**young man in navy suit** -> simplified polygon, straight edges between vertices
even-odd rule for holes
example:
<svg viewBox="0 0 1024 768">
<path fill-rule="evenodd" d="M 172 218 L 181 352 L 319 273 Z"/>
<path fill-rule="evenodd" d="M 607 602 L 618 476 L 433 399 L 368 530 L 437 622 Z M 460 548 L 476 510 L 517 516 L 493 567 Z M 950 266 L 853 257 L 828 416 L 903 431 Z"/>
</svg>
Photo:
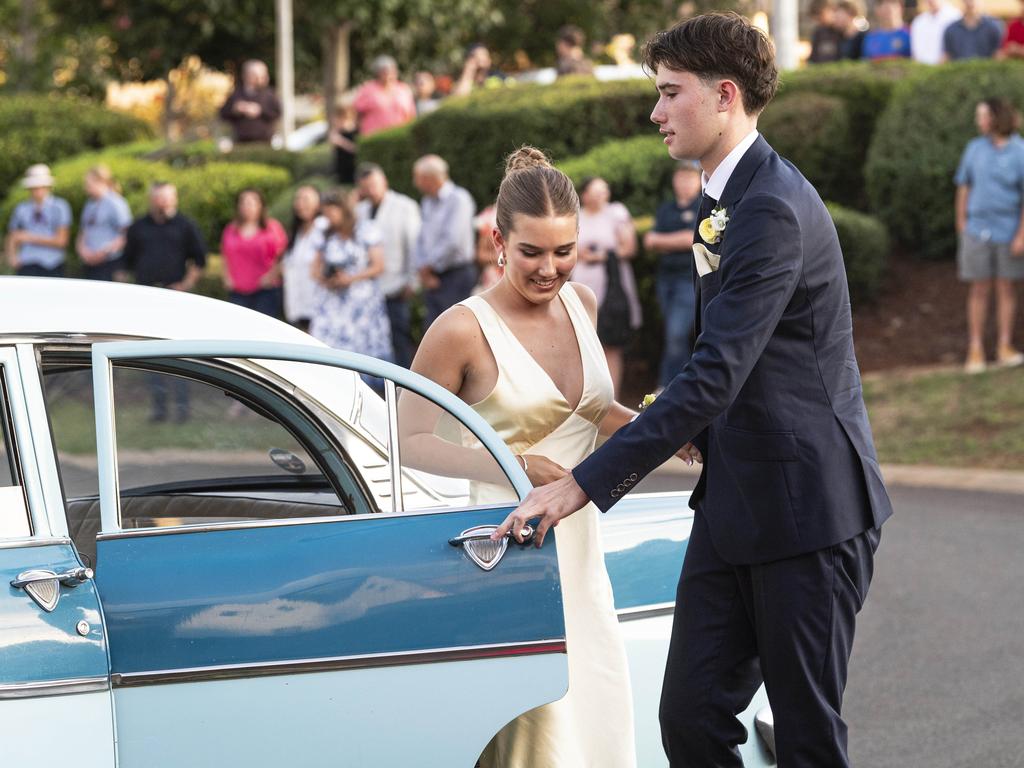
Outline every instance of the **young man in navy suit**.
<svg viewBox="0 0 1024 768">
<path fill-rule="evenodd" d="M 644 64 L 655 73 L 659 99 L 652 115 L 673 158 L 699 157 L 703 170 L 704 194 L 695 243 L 696 337 L 691 359 L 652 405 L 564 478 L 534 490 L 497 532 L 518 535 L 525 521 L 537 518 L 537 546 L 550 526 L 592 501 L 605 511 L 645 476 L 691 441 L 704 457 L 703 471 L 690 500 L 695 517 L 680 581 L 661 706 L 663 741 L 672 766 L 742 766 L 736 746 L 748 737 L 734 714 L 744 711 L 763 679 L 773 708 L 778 761 L 784 767 L 846 768 L 847 730 L 840 713 L 857 614 L 866 598 L 882 524 L 892 512 L 879 470 L 854 353 L 850 304 L 842 254 L 832 221 L 815 189 L 756 132 L 757 118 L 777 90 L 773 46 L 762 33 L 735 14 L 709 14 L 691 19 L 655 36 L 647 45 Z"/>
</svg>

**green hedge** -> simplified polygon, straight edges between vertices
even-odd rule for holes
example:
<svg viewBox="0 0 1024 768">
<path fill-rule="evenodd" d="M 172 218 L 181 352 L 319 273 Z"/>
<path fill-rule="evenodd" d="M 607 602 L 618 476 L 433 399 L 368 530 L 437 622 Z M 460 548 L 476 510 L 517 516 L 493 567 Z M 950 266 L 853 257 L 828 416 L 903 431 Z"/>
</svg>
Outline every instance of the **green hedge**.
<svg viewBox="0 0 1024 768">
<path fill-rule="evenodd" d="M 467 97 L 446 101 L 439 110 L 405 126 L 377 133 L 360 141 L 360 159 L 381 163 L 396 189 L 412 194 L 411 165 L 416 158 L 431 151 L 445 157 L 451 165 L 453 179 L 470 191 L 481 205 L 493 199 L 501 179 L 504 157 L 523 143 L 538 146 L 560 161 L 580 155 L 610 140 L 640 136 L 658 136 L 649 118 L 657 97 L 650 79 L 604 82 L 586 78 L 564 80 L 548 86 L 522 86 L 479 91 Z M 834 184 L 844 202 L 861 206 L 866 199 L 861 169 L 877 116 L 883 111 L 897 83 L 919 70 L 915 65 L 901 62 L 878 64 L 858 62 L 833 65 L 820 65 L 786 74 L 780 88 L 779 101 L 792 95 L 813 93 L 837 98 L 845 105 L 847 122 L 841 154 L 851 159 L 844 166 L 843 180 Z M 829 170 L 831 180 L 837 171 Z"/>
<path fill-rule="evenodd" d="M 828 203 L 827 207 L 835 225 L 843 254 L 851 299 L 854 306 L 875 302 L 886 269 L 891 249 L 889 234 L 884 224 L 875 217 L 849 209 L 834 203 Z"/>
<path fill-rule="evenodd" d="M 531 144 L 560 159 L 578 155 L 610 139 L 627 137 L 654 130 L 649 118 L 656 96 L 650 81 L 638 80 L 601 83 L 591 78 L 568 78 L 550 86 L 529 85 L 481 91 L 464 98 L 447 100 L 441 108 L 408 125 L 365 138 L 359 144 L 360 159 L 381 163 L 396 188 L 411 193 L 411 160 L 430 151 L 439 154 L 450 163 L 452 179 L 469 190 L 481 205 L 494 198 L 503 173 L 504 157 L 523 144 Z"/>
<path fill-rule="evenodd" d="M 153 135 L 151 128 L 144 122 L 133 117 L 106 109 L 93 102 L 65 97 L 38 95 L 5 95 L 0 102 L 0 193 L 12 186 L 30 165 L 42 162 L 52 164 L 59 160 L 85 151 L 148 138 Z"/>
<path fill-rule="evenodd" d="M 634 138 L 607 142 L 578 157 L 567 160 L 557 165 L 578 185 L 584 177 L 599 176 L 608 182 L 614 200 L 622 202 L 634 216 L 653 215 L 661 201 L 671 196 L 671 178 L 676 162 L 669 156 L 660 136 L 639 136 Z"/>
<path fill-rule="evenodd" d="M 333 153 L 330 145 L 320 144 L 306 150 L 296 152 L 276 149 L 264 144 L 237 144 L 227 154 L 220 151 L 212 140 L 168 145 L 146 153 L 148 159 L 160 160 L 174 167 L 193 167 L 212 162 L 233 163 L 253 163 L 278 167 L 287 170 L 292 179 L 299 180 L 308 176 L 331 173 L 333 165 Z"/>
<path fill-rule="evenodd" d="M 57 180 L 54 193 L 70 202 L 74 215 L 72 243 L 76 234 L 81 212 L 86 200 L 82 182 L 85 172 L 99 161 L 110 167 L 135 215 L 142 215 L 148 208 L 147 192 L 150 184 L 158 179 L 172 182 L 178 186 L 180 210 L 198 223 L 209 250 L 218 250 L 221 230 L 233 218 L 236 196 L 243 188 L 254 187 L 261 190 L 268 200 L 275 199 L 290 183 L 289 174 L 284 169 L 258 164 L 212 162 L 202 166 L 180 169 L 165 164 L 123 155 L 116 151 L 84 154 L 55 164 L 53 170 Z M 0 205 L 0 223 L 4 229 L 15 204 L 27 198 L 26 191 L 16 187 Z M 78 259 L 70 245 L 68 251 L 68 265 L 72 274 L 78 270 Z"/>
<path fill-rule="evenodd" d="M 759 127 L 765 137 L 779 154 L 793 163 L 814 186 L 823 198 L 855 206 L 863 200 L 862 169 L 854 145 L 849 115 L 845 102 L 840 98 L 811 92 L 804 94 L 788 94 L 770 104 L 759 121 Z"/>
<path fill-rule="evenodd" d="M 887 224 L 891 233 L 908 251 L 929 259 L 951 258 L 955 254 L 954 203 L 955 187 L 952 178 L 966 144 L 977 135 L 973 120 L 976 102 L 990 96 L 1007 98 L 1019 109 L 1024 106 L 1024 69 L 1018 62 L 970 61 L 939 66 L 900 87 L 880 121 L 870 149 L 866 170 L 872 208 Z"/>
</svg>

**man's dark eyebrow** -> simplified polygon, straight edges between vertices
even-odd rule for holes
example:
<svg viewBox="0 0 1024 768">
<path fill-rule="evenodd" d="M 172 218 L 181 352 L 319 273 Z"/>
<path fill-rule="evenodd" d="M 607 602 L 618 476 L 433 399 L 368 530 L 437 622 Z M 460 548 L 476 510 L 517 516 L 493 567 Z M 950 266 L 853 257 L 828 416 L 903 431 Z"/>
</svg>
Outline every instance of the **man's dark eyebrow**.
<svg viewBox="0 0 1024 768">
<path fill-rule="evenodd" d="M 660 83 L 656 83 L 656 87 L 658 91 L 662 91 L 670 88 L 675 89 L 679 87 L 679 84 L 672 82 L 664 82 Z"/>
</svg>

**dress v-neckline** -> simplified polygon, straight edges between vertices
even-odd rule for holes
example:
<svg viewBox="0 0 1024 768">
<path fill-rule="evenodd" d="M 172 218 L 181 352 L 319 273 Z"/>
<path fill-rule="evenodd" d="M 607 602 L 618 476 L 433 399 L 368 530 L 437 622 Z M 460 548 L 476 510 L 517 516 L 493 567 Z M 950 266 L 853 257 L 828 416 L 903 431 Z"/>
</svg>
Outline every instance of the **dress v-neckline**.
<svg viewBox="0 0 1024 768">
<path fill-rule="evenodd" d="M 575 318 L 560 290 L 557 296 L 568 315 L 575 339 L 580 361 L 582 385 L 579 399 L 574 408 L 566 396 L 559 388 L 551 376 L 529 351 L 493 305 L 481 296 L 480 300 L 486 305 L 519 348 L 522 353 L 538 369 L 561 400 L 570 410 L 572 414 L 578 412 L 584 401 L 586 396 L 588 381 L 584 352 Z M 567 290 L 575 290 L 570 286 L 566 283 Z"/>
</svg>

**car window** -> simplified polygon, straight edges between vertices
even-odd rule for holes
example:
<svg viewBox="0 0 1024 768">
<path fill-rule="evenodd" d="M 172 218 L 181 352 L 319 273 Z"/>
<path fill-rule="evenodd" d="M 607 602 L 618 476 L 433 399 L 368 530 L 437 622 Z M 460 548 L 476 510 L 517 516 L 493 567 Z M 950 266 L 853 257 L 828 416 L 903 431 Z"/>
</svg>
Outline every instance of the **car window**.
<svg viewBox="0 0 1024 768">
<path fill-rule="evenodd" d="M 7 404 L 8 400 L 5 387 L 0 384 L 0 462 L 0 538 L 29 536 L 31 532 L 28 517 L 26 499 L 20 478 Z M 5 380 L 3 376 L 5 372 L 0 366 L 0 383 Z"/>
<path fill-rule="evenodd" d="M 328 415 L 303 412 L 293 397 L 241 369 L 246 361 L 211 364 L 183 361 L 179 363 L 114 365 L 112 382 L 118 480 L 121 506 L 121 528 L 128 529 L 321 517 L 378 511 L 344 451 L 318 418 Z M 99 517 L 95 420 L 91 369 L 80 362 L 71 363 L 43 358 L 44 388 L 67 506 L 68 528 L 80 551 L 93 558 Z"/>
<path fill-rule="evenodd" d="M 410 390 L 398 388 L 398 423 L 400 463 L 403 471 L 404 509 L 411 510 L 447 506 L 472 506 L 516 503 L 519 497 L 496 459 L 480 442 L 467 427 L 448 411 Z"/>
</svg>

